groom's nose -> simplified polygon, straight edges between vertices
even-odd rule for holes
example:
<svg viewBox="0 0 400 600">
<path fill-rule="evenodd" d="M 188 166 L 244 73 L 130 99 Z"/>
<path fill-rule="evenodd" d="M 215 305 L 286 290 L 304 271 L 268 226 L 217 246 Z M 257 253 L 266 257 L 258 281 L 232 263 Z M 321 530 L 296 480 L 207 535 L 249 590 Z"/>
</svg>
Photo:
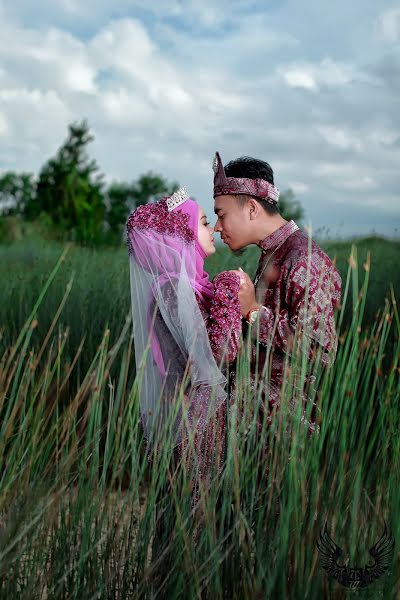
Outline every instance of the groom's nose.
<svg viewBox="0 0 400 600">
<path fill-rule="evenodd" d="M 222 230 L 220 223 L 219 225 L 219 220 L 218 218 L 214 226 L 214 231 L 220 233 Z"/>
</svg>

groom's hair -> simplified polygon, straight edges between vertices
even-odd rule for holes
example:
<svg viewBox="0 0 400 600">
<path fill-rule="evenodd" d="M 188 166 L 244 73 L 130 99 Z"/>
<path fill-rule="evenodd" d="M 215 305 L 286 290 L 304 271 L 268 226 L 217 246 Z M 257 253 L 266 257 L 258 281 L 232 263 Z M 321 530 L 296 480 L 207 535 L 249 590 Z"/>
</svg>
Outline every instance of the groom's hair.
<svg viewBox="0 0 400 600">
<path fill-rule="evenodd" d="M 247 156 L 242 156 L 242 157 L 232 160 L 224 166 L 224 170 L 227 177 L 245 178 L 254 179 L 262 179 L 274 185 L 273 169 L 267 162 Z M 270 204 L 267 200 L 254 197 L 267 213 L 267 214 L 271 216 L 279 213 L 278 206 Z M 242 206 L 247 202 L 249 198 L 253 198 L 253 196 L 245 195 L 235 195 L 238 202 Z"/>
</svg>

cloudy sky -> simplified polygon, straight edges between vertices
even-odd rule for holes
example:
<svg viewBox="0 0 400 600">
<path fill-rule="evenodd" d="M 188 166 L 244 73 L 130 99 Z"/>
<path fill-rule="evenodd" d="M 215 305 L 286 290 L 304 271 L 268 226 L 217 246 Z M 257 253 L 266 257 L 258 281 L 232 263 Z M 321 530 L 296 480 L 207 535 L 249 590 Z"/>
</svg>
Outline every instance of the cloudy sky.
<svg viewBox="0 0 400 600">
<path fill-rule="evenodd" d="M 96 138 L 90 150 L 109 180 L 131 180 L 150 169 L 183 184 L 209 212 L 212 208 L 212 157 L 218 148 L 224 162 L 244 154 L 259 157 L 271 162 L 279 189 L 291 187 L 305 208 L 314 228 L 326 227 L 342 235 L 374 231 L 400 235 L 400 2 L 363 0 L 339 0 L 329 3 L 318 0 L 160 0 L 35 0 L 0 0 L 0 170 L 37 170 L 64 140 L 68 122 L 87 118 Z"/>
</svg>

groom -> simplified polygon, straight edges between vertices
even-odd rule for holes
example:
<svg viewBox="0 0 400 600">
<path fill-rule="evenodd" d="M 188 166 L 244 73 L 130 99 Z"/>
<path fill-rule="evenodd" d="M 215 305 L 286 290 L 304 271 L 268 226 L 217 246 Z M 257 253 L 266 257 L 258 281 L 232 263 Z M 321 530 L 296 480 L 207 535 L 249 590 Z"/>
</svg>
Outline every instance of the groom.
<svg viewBox="0 0 400 600">
<path fill-rule="evenodd" d="M 279 405 L 281 388 L 287 375 L 287 358 L 292 356 L 299 347 L 307 353 L 309 364 L 316 360 L 327 367 L 332 365 L 336 355 L 337 341 L 334 318 L 334 307 L 340 301 L 341 279 L 337 270 L 329 258 L 315 242 L 309 239 L 293 220 L 287 222 L 279 212 L 279 192 L 274 183 L 273 170 L 269 164 L 259 159 L 243 157 L 234 160 L 223 166 L 219 153 L 215 155 L 214 166 L 214 208 L 217 218 L 215 229 L 231 250 L 239 250 L 253 243 L 260 247 L 261 253 L 254 283 L 246 273 L 241 273 L 242 282 L 239 297 L 242 316 L 245 320 L 244 329 L 250 333 L 252 349 L 251 368 L 252 389 L 261 386 L 269 422 L 273 412 Z M 304 406 L 302 421 L 309 427 L 309 434 L 319 429 L 316 419 L 316 406 L 313 402 L 310 419 L 306 419 L 307 386 L 312 385 L 315 380 L 311 366 L 305 378 L 305 388 L 301 393 Z M 296 411 L 295 392 L 289 401 L 289 411 Z"/>
</svg>

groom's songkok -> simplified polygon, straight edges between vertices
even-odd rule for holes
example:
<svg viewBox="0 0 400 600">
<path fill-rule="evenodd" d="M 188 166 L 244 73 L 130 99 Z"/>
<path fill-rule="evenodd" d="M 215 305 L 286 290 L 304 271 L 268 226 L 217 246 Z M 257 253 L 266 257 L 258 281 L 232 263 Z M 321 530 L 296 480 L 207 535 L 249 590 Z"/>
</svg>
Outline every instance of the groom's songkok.
<svg viewBox="0 0 400 600">
<path fill-rule="evenodd" d="M 279 190 L 275 185 L 261 178 L 256 179 L 233 177 L 227 177 L 219 154 L 220 153 L 216 152 L 213 164 L 214 176 L 214 197 L 224 195 L 247 195 L 264 200 L 273 205 L 277 203 L 279 199 Z"/>
</svg>

